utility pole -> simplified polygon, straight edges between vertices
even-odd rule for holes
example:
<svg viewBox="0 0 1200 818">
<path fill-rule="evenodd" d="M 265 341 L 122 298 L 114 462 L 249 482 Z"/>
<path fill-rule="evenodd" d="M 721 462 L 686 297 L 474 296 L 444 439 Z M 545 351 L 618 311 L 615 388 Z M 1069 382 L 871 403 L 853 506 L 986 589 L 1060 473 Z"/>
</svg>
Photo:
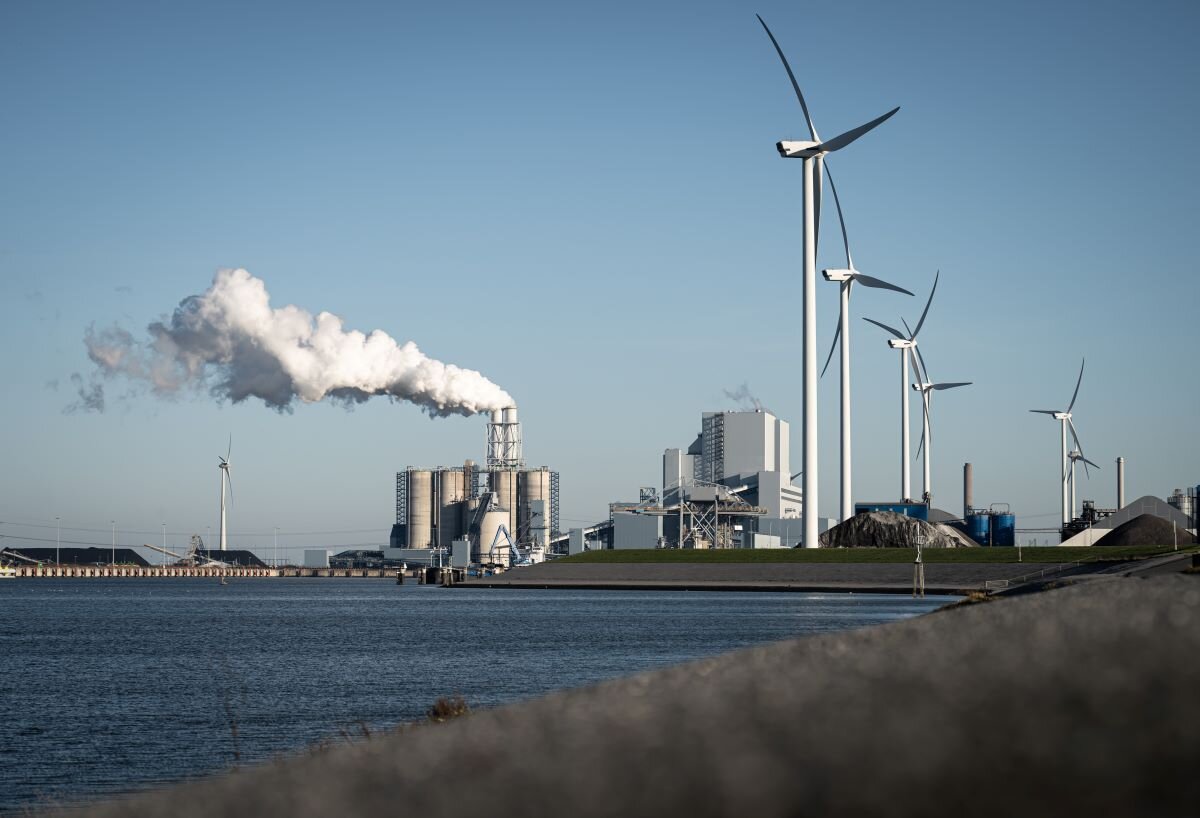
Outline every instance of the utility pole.
<svg viewBox="0 0 1200 818">
<path fill-rule="evenodd" d="M 115 543 L 116 539 L 115 520 L 111 521 L 112 527 L 112 544 L 111 561 L 111 565 L 115 566 Z"/>
<path fill-rule="evenodd" d="M 162 525 L 162 544 L 163 552 L 161 555 L 161 560 L 163 568 L 165 569 L 167 557 L 166 552 L 166 528 L 165 521 Z"/>
<path fill-rule="evenodd" d="M 56 566 L 61 566 L 60 551 L 61 541 L 61 537 L 60 533 L 61 529 L 60 522 L 60 517 L 56 515 Z"/>
<path fill-rule="evenodd" d="M 279 565 L 278 560 L 278 526 L 274 526 L 274 555 L 273 560 L 275 568 L 278 569 Z"/>
</svg>

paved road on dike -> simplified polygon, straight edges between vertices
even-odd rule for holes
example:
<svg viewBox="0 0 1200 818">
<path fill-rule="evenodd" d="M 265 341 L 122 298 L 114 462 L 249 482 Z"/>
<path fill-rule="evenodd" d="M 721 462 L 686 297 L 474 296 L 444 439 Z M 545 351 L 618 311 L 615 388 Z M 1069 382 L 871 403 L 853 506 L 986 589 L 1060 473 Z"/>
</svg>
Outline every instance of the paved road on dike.
<svg viewBox="0 0 1200 818">
<path fill-rule="evenodd" d="M 594 587 L 705 588 L 716 587 L 791 590 L 892 591 L 912 591 L 913 563 L 881 564 L 805 563 L 577 563 L 556 561 L 511 570 L 498 576 L 467 581 L 462 587 L 485 585 L 489 587 Z M 1008 579 L 1044 570 L 1049 574 L 1062 566 L 1055 564 L 1009 563 L 951 564 L 925 563 L 926 592 L 982 589 L 986 581 Z"/>
</svg>

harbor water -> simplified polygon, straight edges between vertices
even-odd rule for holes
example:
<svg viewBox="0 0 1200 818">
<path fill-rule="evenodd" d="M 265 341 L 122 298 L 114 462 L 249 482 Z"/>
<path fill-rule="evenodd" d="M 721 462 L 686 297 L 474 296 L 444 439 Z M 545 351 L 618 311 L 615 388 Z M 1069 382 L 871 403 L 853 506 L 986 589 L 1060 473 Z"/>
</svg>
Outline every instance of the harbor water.
<svg viewBox="0 0 1200 818">
<path fill-rule="evenodd" d="M 236 579 L 223 586 L 210 579 L 6 580 L 0 590 L 0 702 L 0 811 L 60 804 L 212 773 L 419 720 L 436 698 L 461 694 L 473 708 L 497 706 L 537 695 L 769 641 L 898 620 L 932 610 L 949 599 L 839 594 L 445 589 L 369 579 Z"/>
</svg>

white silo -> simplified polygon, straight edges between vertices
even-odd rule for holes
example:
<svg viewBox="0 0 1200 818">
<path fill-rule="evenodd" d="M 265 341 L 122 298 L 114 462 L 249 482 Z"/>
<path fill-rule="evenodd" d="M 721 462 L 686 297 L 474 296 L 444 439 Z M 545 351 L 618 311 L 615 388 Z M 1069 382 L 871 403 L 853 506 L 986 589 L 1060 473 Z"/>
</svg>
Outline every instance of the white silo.
<svg viewBox="0 0 1200 818">
<path fill-rule="evenodd" d="M 498 535 L 502 526 L 507 527 L 509 513 L 507 509 L 492 506 L 483 516 L 480 528 L 478 554 L 476 558 L 480 564 L 508 566 L 510 559 L 510 550 L 507 542 L 502 534 Z"/>
<path fill-rule="evenodd" d="M 463 536 L 464 502 L 467 498 L 464 472 L 459 469 L 441 469 L 438 473 L 438 497 L 436 509 L 437 515 L 437 535 L 440 546 L 449 548 L 453 540 Z"/>
<path fill-rule="evenodd" d="M 406 493 L 407 513 L 407 543 L 409 548 L 430 548 L 432 539 L 433 485 L 433 472 L 422 469 L 409 469 L 407 473 L 407 489 Z"/>
<path fill-rule="evenodd" d="M 551 516 L 551 472 L 547 467 L 520 471 L 518 479 L 518 516 L 517 523 L 522 542 L 545 545 L 548 541 Z M 543 514 L 534 519 L 532 513 L 532 504 L 537 501 L 542 501 Z"/>
<path fill-rule="evenodd" d="M 498 469 L 490 472 L 490 491 L 495 495 L 495 504 L 506 510 L 509 516 L 505 524 L 511 536 L 515 539 L 517 534 L 518 486 L 518 471 L 506 469 Z"/>
</svg>

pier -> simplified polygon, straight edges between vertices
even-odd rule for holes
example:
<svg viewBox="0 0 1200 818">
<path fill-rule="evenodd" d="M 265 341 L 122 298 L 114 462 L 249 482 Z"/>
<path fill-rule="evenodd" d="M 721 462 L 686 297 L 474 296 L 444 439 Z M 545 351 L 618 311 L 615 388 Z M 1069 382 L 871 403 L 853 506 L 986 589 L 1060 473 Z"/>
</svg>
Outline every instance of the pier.
<svg viewBox="0 0 1200 818">
<path fill-rule="evenodd" d="M 398 572 L 394 569 L 355 569 L 288 567 L 268 567 L 158 566 L 106 565 L 13 565 L 15 578 L 229 578 L 254 579 L 288 577 L 372 578 L 396 580 Z"/>
</svg>

